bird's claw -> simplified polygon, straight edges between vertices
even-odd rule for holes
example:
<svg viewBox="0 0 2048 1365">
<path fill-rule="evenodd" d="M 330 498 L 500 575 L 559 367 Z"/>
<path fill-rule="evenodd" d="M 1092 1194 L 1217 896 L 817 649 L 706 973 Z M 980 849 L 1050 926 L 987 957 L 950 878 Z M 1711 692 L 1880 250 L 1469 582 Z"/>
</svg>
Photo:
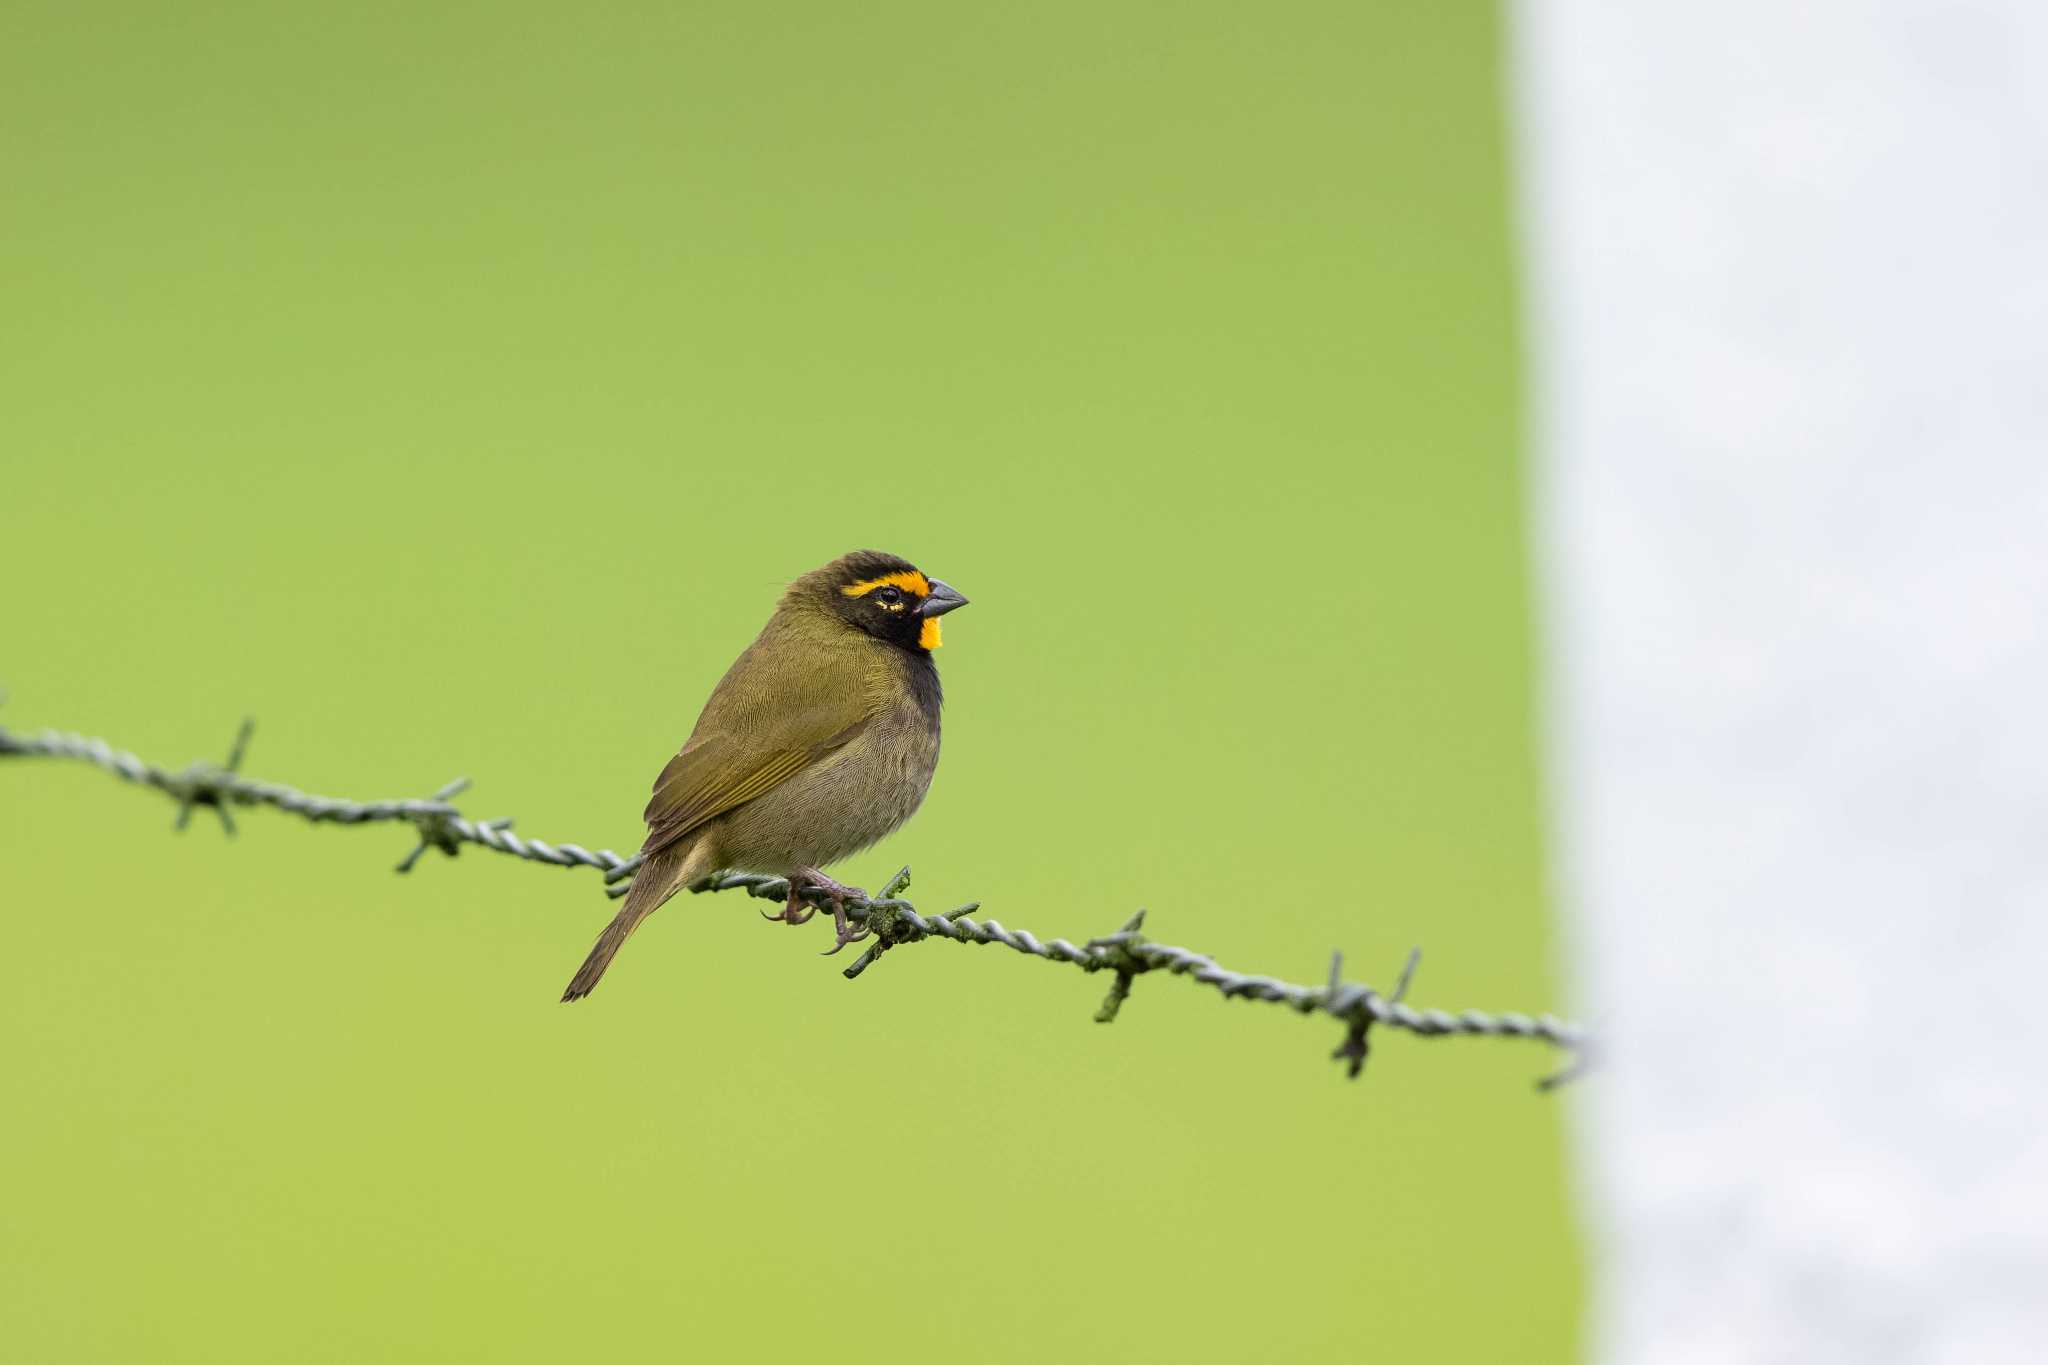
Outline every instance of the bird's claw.
<svg viewBox="0 0 2048 1365">
<path fill-rule="evenodd" d="M 761 911 L 763 918 L 772 922 L 781 922 L 794 926 L 806 923 L 815 913 L 815 909 L 801 898 L 798 887 L 792 883 L 787 903 L 781 911 L 773 913 Z"/>
<path fill-rule="evenodd" d="M 849 944 L 861 941 L 869 937 L 873 931 L 870 926 L 864 925 L 856 930 L 851 928 L 846 917 L 843 904 L 836 898 L 833 905 L 836 939 L 834 947 L 821 954 L 827 956 L 835 955 Z"/>
<path fill-rule="evenodd" d="M 763 919 L 799 926 L 813 917 L 819 907 L 805 898 L 804 892 L 821 892 L 831 909 L 835 928 L 835 945 L 822 955 L 834 955 L 848 945 L 869 937 L 872 931 L 868 927 L 852 928 L 846 913 L 846 901 L 868 899 L 863 889 L 843 885 L 815 870 L 804 870 L 788 878 L 788 899 L 779 912 L 761 911 Z"/>
</svg>

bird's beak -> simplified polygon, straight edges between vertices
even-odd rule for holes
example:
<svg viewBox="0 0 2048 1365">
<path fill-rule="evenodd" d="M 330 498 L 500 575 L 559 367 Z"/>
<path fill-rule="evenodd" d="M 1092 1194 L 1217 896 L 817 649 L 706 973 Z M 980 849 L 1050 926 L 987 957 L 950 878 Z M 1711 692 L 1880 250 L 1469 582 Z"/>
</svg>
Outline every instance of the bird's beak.
<svg viewBox="0 0 2048 1365">
<path fill-rule="evenodd" d="M 919 611 L 920 616 L 927 619 L 936 618 L 968 604 L 969 600 L 942 580 L 930 579 L 929 584 L 930 591 Z"/>
</svg>

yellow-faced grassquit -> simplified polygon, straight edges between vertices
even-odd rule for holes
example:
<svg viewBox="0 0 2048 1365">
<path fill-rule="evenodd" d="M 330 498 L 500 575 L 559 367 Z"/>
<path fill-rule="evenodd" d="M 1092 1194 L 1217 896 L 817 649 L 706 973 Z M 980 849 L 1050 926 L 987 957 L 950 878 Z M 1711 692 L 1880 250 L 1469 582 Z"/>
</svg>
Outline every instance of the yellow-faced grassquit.
<svg viewBox="0 0 2048 1365">
<path fill-rule="evenodd" d="M 803 576 L 788 587 L 768 623 L 715 686 L 687 742 L 657 777 L 644 818 L 649 828 L 641 865 L 620 908 L 563 994 L 565 1002 L 588 995 L 638 924 L 680 890 L 725 869 L 788 876 L 788 903 L 777 919 L 800 924 L 813 913 L 802 892 L 820 890 L 833 908 L 839 948 L 865 935 L 849 931 L 842 901 L 866 894 L 826 877 L 821 868 L 873 844 L 902 825 L 919 807 L 933 778 L 940 747 L 941 687 L 931 652 L 940 646 L 940 616 L 966 604 L 964 596 L 897 556 L 858 550 Z"/>
</svg>

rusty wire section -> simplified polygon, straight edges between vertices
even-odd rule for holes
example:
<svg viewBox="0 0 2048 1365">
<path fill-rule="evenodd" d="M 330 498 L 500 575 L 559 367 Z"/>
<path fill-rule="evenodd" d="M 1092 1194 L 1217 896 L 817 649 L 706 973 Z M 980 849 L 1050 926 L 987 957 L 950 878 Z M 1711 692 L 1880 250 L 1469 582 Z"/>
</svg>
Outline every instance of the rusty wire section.
<svg viewBox="0 0 2048 1365">
<path fill-rule="evenodd" d="M 1584 1073 L 1593 1040 L 1585 1028 L 1552 1016 L 1413 1008 L 1404 1002 L 1421 954 L 1412 950 L 1391 993 L 1342 979 L 1342 954 L 1333 954 L 1326 982 L 1312 986 L 1226 969 L 1205 954 L 1152 941 L 1140 933 L 1146 912 L 1138 911 L 1116 931 L 1076 945 L 1063 937 L 1042 941 L 1028 930 L 1007 928 L 994 918 L 974 919 L 977 903 L 930 917 L 899 897 L 911 880 L 906 866 L 875 897 L 845 901 L 846 918 L 870 931 L 868 947 L 842 974 L 855 980 L 892 949 L 931 939 L 1000 945 L 1025 955 L 1112 975 L 1112 985 L 1094 1018 L 1103 1023 L 1114 1021 L 1138 977 L 1156 971 L 1186 977 L 1223 995 L 1282 1005 L 1300 1014 L 1325 1014 L 1344 1024 L 1344 1037 L 1332 1056 L 1358 1077 L 1368 1056 L 1370 1029 L 1383 1026 L 1424 1037 L 1478 1036 L 1535 1039 L 1569 1054 L 1565 1068 L 1537 1083 L 1547 1091 Z M 394 870 L 408 873 L 430 847 L 453 857 L 468 843 L 536 863 L 598 869 L 605 874 L 607 896 L 623 895 L 641 858 L 569 843 L 553 844 L 512 834 L 512 818 L 471 821 L 451 803 L 470 783 L 459 777 L 426 797 L 363 801 L 313 795 L 287 785 L 246 778 L 239 773 L 254 727 L 245 719 L 223 764 L 200 761 L 171 771 L 93 737 L 50 729 L 21 735 L 0 726 L 0 757 L 54 757 L 86 761 L 124 780 L 161 792 L 179 806 L 174 827 L 183 830 L 196 807 L 213 808 L 230 836 L 236 832 L 233 807 L 269 806 L 319 824 L 406 823 L 418 840 Z M 779 876 L 723 872 L 696 891 L 744 890 L 749 896 L 780 902 L 788 897 L 788 882 Z M 823 904 L 822 891 L 805 895 Z"/>
</svg>

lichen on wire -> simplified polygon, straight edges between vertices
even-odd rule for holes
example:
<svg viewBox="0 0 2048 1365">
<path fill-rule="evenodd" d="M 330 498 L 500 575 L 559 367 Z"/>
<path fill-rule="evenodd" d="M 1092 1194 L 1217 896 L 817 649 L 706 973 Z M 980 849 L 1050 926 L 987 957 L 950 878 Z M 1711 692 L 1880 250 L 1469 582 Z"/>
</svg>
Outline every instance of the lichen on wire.
<svg viewBox="0 0 2048 1365">
<path fill-rule="evenodd" d="M 1041 941 L 1028 930 L 1007 928 L 994 918 L 974 918 L 978 903 L 926 916 L 901 896 L 911 880 L 906 866 L 873 897 L 845 901 L 846 918 L 867 930 L 868 946 L 842 973 L 857 980 L 888 952 L 926 940 L 1000 945 L 1020 954 L 1111 975 L 1112 983 L 1094 1018 L 1105 1023 L 1116 1020 L 1138 977 L 1157 972 L 1186 977 L 1231 999 L 1242 998 L 1282 1005 L 1300 1014 L 1325 1014 L 1344 1025 L 1344 1038 L 1332 1055 L 1356 1078 L 1368 1057 L 1370 1031 L 1378 1026 L 1428 1037 L 1464 1035 L 1538 1040 L 1569 1054 L 1565 1068 L 1537 1084 L 1548 1090 L 1584 1072 L 1592 1041 L 1585 1028 L 1549 1015 L 1417 1009 L 1404 1002 L 1420 958 L 1413 950 L 1390 993 L 1343 979 L 1341 954 L 1333 954 L 1326 982 L 1312 986 L 1226 969 L 1205 954 L 1153 941 L 1142 935 L 1145 911 L 1135 913 L 1116 931 L 1077 945 L 1062 937 Z M 417 839 L 395 870 L 409 873 L 430 847 L 453 857 L 468 843 L 531 862 L 603 871 L 608 896 L 623 895 L 641 858 L 569 843 L 555 844 L 514 835 L 510 818 L 473 822 L 451 803 L 470 783 L 459 777 L 425 797 L 363 801 L 313 795 L 286 785 L 240 775 L 254 727 L 245 719 L 223 764 L 199 761 L 173 771 L 95 738 L 51 729 L 23 735 L 0 726 L 0 757 L 56 757 L 82 761 L 171 798 L 179 806 L 174 827 L 184 830 L 194 808 L 213 808 L 228 835 L 236 833 L 233 808 L 267 806 L 319 824 L 407 823 Z M 784 877 L 727 871 L 694 889 L 701 891 L 741 890 L 751 897 L 784 902 L 790 890 Z M 822 902 L 823 892 L 804 892 Z"/>
</svg>

